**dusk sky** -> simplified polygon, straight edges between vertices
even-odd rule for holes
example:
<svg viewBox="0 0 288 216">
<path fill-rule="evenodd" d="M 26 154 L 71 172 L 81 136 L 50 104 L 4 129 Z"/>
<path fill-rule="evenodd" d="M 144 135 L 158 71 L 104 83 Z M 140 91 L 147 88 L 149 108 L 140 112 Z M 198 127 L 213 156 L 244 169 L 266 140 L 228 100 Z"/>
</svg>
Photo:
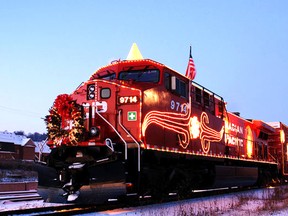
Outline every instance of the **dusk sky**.
<svg viewBox="0 0 288 216">
<path fill-rule="evenodd" d="M 11 132 L 21 130 L 25 132 L 46 132 L 46 127 L 43 120 L 57 95 L 72 92 L 82 82 L 87 80 L 94 71 L 116 59 L 125 59 L 133 42 L 136 42 L 144 58 L 152 59 L 162 63 L 185 75 L 189 54 L 189 46 L 192 45 L 192 52 L 197 72 L 195 81 L 222 96 L 227 103 L 228 111 L 240 111 L 242 118 L 257 119 L 269 122 L 281 121 L 288 126 L 288 93 L 287 89 L 288 67 L 288 0 L 218 0 L 178 0 L 155 1 L 149 0 L 142 1 L 94 0 L 51 0 L 47 1 L 17 0 L 0 0 L 0 131 L 7 130 Z"/>
</svg>

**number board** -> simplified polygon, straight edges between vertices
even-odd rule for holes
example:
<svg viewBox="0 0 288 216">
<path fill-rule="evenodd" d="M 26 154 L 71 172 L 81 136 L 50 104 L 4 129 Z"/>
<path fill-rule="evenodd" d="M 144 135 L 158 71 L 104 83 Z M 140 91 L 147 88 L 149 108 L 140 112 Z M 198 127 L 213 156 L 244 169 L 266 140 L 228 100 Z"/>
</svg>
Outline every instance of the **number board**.
<svg viewBox="0 0 288 216">
<path fill-rule="evenodd" d="M 118 103 L 121 104 L 135 104 L 139 102 L 139 98 L 136 96 L 122 96 L 118 97 Z"/>
</svg>

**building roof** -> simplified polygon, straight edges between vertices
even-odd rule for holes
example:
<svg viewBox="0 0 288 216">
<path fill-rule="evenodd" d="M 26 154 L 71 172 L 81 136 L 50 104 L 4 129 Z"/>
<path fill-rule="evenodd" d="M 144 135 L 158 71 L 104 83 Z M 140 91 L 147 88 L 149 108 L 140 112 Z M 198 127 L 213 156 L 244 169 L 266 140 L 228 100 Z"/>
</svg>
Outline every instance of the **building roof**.
<svg viewBox="0 0 288 216">
<path fill-rule="evenodd" d="M 0 142 L 2 142 L 9 143 L 23 146 L 27 146 L 30 145 L 31 147 L 35 147 L 35 145 L 31 138 L 27 138 L 26 136 L 22 135 L 17 135 L 14 133 L 12 133 L 7 131 L 1 132 L 0 130 Z"/>
</svg>

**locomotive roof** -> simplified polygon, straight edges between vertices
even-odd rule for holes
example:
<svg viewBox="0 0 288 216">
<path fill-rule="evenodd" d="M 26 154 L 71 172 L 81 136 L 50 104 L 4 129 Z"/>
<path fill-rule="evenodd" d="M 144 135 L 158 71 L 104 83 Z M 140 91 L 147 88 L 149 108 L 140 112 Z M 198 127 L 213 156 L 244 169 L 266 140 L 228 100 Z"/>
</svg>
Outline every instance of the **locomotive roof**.
<svg viewBox="0 0 288 216">
<path fill-rule="evenodd" d="M 117 73 L 126 70 L 131 70 L 135 68 L 140 69 L 147 69 L 156 68 L 160 69 L 165 68 L 163 67 L 168 68 L 173 71 L 184 77 L 186 77 L 184 75 L 170 68 L 163 64 L 153 60 L 149 59 L 144 59 L 136 43 L 133 43 L 126 59 L 127 60 L 117 60 L 113 61 L 108 65 L 102 67 L 95 71 L 91 76 L 89 80 L 93 80 L 108 74 L 113 73 Z"/>
<path fill-rule="evenodd" d="M 145 68 L 149 69 L 147 68 L 168 68 L 173 71 L 183 76 L 185 76 L 176 71 L 163 64 L 153 60 L 149 59 L 137 59 L 135 60 L 117 60 L 113 61 L 108 65 L 102 67 L 96 70 L 91 76 L 89 80 L 97 79 L 99 77 L 103 75 L 103 73 L 112 73 L 119 72 L 126 69 L 126 70 L 130 70 L 134 67 L 139 69 L 139 67 Z"/>
</svg>

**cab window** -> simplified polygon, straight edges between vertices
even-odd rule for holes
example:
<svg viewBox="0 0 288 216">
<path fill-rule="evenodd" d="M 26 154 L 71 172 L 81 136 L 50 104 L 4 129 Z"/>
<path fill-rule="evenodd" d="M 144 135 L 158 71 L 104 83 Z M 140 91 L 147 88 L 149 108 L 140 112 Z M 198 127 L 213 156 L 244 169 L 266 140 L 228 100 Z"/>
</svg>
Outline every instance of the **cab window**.
<svg viewBox="0 0 288 216">
<path fill-rule="evenodd" d="M 139 70 L 123 71 L 119 73 L 119 80 L 131 80 L 137 82 L 143 82 L 158 83 L 159 81 L 159 70 L 155 69 L 152 69 L 148 70 Z"/>
</svg>

